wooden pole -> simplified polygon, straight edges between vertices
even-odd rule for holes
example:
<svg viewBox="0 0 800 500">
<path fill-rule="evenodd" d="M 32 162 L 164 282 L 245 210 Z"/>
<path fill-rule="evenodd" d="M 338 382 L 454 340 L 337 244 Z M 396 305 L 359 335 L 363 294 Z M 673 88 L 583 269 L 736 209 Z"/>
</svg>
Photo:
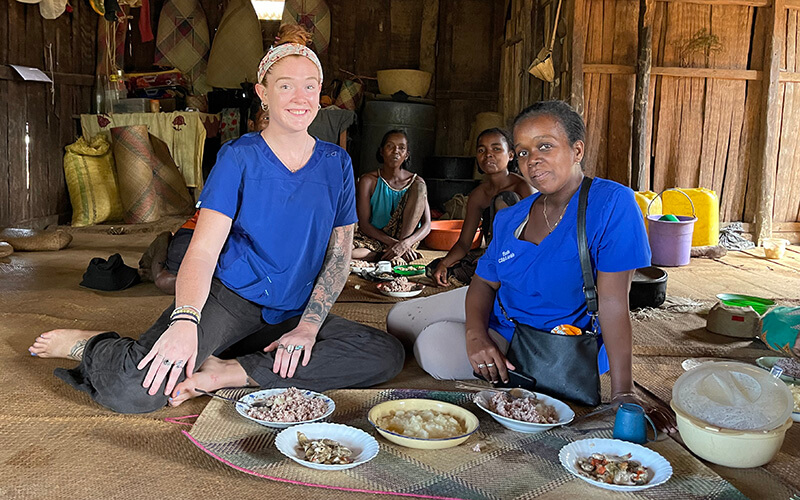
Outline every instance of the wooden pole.
<svg viewBox="0 0 800 500">
<path fill-rule="evenodd" d="M 432 74 L 431 83 L 428 95 L 435 95 L 436 71 L 436 60 L 438 29 L 439 7 L 439 0 L 430 0 L 423 3 L 423 8 L 422 23 L 420 35 L 420 70 L 428 72 Z"/>
<path fill-rule="evenodd" d="M 583 65 L 585 49 L 585 38 L 584 31 L 585 27 L 584 14 L 584 5 L 586 0 L 570 0 L 568 4 L 568 34 L 570 72 L 570 97 L 569 102 L 576 111 L 582 116 L 584 115 L 584 84 Z"/>
<path fill-rule="evenodd" d="M 638 49 L 636 71 L 636 82 L 634 100 L 631 169 L 631 187 L 638 191 L 645 191 L 649 186 L 645 186 L 646 173 L 650 166 L 650 161 L 647 144 L 647 140 L 649 92 L 652 62 L 652 29 L 655 7 L 654 0 L 639 0 L 638 33 Z"/>
<path fill-rule="evenodd" d="M 781 119 L 780 85 L 779 81 L 781 57 L 785 46 L 786 22 L 787 15 L 785 0 L 774 0 L 772 12 L 767 24 L 762 90 L 761 137 L 760 143 L 762 148 L 760 173 L 756 191 L 758 197 L 757 210 L 755 216 L 755 225 L 754 238 L 756 242 L 772 236 L 776 169 L 778 160 Z"/>
</svg>

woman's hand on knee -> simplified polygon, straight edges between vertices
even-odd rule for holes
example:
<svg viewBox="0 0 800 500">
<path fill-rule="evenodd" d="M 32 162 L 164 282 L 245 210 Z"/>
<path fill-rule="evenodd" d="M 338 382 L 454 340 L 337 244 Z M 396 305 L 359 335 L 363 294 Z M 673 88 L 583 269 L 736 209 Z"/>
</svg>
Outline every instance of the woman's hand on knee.
<svg viewBox="0 0 800 500">
<path fill-rule="evenodd" d="M 437 265 L 432 275 L 434 283 L 439 286 L 448 286 L 448 269 L 441 260 Z"/>
<path fill-rule="evenodd" d="M 181 374 L 185 368 L 187 376 L 191 375 L 194 371 L 197 353 L 197 325 L 187 321 L 177 321 L 164 332 L 145 357 L 137 365 L 138 370 L 143 370 L 149 364 L 150 366 L 144 379 L 143 387 L 147 388 L 150 395 L 155 395 L 166 379 L 165 395 L 170 395 Z"/>
<path fill-rule="evenodd" d="M 508 370 L 516 369 L 506 358 L 494 342 L 489 338 L 488 334 L 470 334 L 468 331 L 466 346 L 469 359 L 474 371 L 486 380 L 495 383 L 499 381 L 508 382 Z"/>
<path fill-rule="evenodd" d="M 264 348 L 265 352 L 275 351 L 275 356 L 273 366 L 273 373 L 279 374 L 283 378 L 292 378 L 302 356 L 302 366 L 307 366 L 310 360 L 312 348 L 315 344 L 317 332 L 313 326 L 301 323 L 294 329 L 286 333 L 277 340 Z"/>
</svg>

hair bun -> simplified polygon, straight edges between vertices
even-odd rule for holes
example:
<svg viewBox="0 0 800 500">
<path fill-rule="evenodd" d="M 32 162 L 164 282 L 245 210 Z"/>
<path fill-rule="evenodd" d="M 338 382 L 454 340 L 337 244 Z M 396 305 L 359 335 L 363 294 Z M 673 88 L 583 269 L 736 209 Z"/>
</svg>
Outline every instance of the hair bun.
<svg viewBox="0 0 800 500">
<path fill-rule="evenodd" d="M 276 37 L 276 45 L 281 45 L 291 43 L 307 46 L 311 44 L 312 40 L 312 35 L 304 26 L 297 24 L 285 24 L 280 27 L 278 35 Z"/>
</svg>

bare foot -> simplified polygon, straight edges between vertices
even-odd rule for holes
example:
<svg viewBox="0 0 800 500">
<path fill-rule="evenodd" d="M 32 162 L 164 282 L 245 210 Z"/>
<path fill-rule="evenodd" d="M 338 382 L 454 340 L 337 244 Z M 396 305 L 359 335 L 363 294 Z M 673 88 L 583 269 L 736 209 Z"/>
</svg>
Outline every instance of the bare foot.
<svg viewBox="0 0 800 500">
<path fill-rule="evenodd" d="M 83 356 L 83 351 L 87 340 L 92 337 L 104 331 L 95 331 L 68 329 L 57 329 L 40 334 L 35 340 L 33 344 L 28 350 L 32 355 L 44 358 L 64 358 L 80 361 Z"/>
<path fill-rule="evenodd" d="M 194 389 L 198 388 L 210 392 L 226 387 L 238 387 L 252 385 L 256 385 L 248 376 L 240 364 L 235 360 L 223 360 L 214 356 L 210 356 L 193 375 L 176 386 L 169 401 L 170 406 L 177 406 L 189 399 L 202 395 Z"/>
</svg>

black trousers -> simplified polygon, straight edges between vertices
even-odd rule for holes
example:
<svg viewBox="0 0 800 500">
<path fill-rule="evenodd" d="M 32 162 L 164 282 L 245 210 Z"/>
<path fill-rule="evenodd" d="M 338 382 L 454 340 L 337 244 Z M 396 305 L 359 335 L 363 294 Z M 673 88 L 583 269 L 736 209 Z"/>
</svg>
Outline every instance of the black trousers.
<svg viewBox="0 0 800 500">
<path fill-rule="evenodd" d="M 213 353 L 232 353 L 251 379 L 264 388 L 295 387 L 317 391 L 351 387 L 367 387 L 390 380 L 401 371 L 404 361 L 404 349 L 398 340 L 385 332 L 331 314 L 320 328 L 308 366 L 298 365 L 294 377 L 285 379 L 272 372 L 275 351 L 266 354 L 261 349 L 298 325 L 300 317 L 295 317 L 276 325 L 269 325 L 261 318 L 261 306 L 244 299 L 214 278 L 198 327 L 197 368 Z M 81 363 L 73 369 L 56 369 L 54 374 L 75 388 L 86 392 L 98 403 L 118 413 L 144 413 L 154 411 L 167 405 L 168 396 L 163 395 L 163 384 L 156 395 L 150 396 L 142 385 L 149 366 L 139 371 L 137 366 L 168 326 L 174 303 L 164 311 L 156 322 L 138 340 L 120 337 L 115 331 L 100 334 L 88 340 Z"/>
</svg>

